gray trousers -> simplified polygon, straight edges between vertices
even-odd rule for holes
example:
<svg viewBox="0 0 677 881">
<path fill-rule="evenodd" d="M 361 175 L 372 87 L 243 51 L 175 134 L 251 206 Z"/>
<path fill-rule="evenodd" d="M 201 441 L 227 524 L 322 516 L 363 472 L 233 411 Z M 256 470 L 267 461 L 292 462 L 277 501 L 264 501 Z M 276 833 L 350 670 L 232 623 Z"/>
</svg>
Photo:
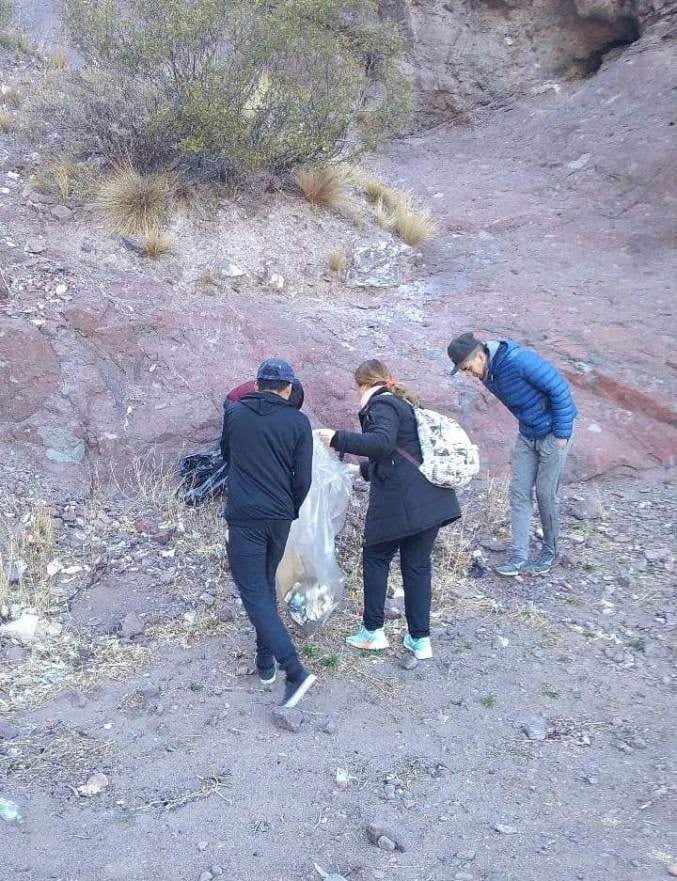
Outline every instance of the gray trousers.
<svg viewBox="0 0 677 881">
<path fill-rule="evenodd" d="M 566 446 L 560 448 L 554 435 L 550 434 L 541 439 L 529 440 L 519 434 L 514 450 L 510 492 L 512 529 L 512 547 L 513 555 L 522 559 L 528 559 L 532 512 L 532 496 L 534 488 L 543 530 L 543 550 L 556 554 L 559 529 L 559 504 L 558 491 L 562 472 L 573 438 L 568 439 Z"/>
</svg>

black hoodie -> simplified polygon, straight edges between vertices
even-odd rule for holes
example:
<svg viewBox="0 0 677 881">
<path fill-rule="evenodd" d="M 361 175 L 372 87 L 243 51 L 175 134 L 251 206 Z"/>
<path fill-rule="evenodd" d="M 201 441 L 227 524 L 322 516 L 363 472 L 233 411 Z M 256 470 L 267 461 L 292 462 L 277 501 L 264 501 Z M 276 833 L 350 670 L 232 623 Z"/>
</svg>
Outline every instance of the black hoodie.
<svg viewBox="0 0 677 881">
<path fill-rule="evenodd" d="M 225 515 L 228 522 L 243 524 L 263 520 L 295 520 L 310 488 L 311 480 L 313 441 L 309 419 L 287 400 L 272 392 L 254 392 L 243 397 L 225 409 L 221 442 L 222 455 L 229 463 L 228 494 Z"/>
</svg>

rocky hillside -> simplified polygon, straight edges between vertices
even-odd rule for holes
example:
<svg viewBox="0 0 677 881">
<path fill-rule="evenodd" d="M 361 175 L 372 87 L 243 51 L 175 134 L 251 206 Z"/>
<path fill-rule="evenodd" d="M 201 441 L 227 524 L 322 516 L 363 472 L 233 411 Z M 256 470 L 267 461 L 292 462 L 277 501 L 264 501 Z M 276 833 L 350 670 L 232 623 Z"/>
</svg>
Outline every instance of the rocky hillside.
<svg viewBox="0 0 677 881">
<path fill-rule="evenodd" d="M 37 471 L 53 493 L 87 492 L 94 477 L 154 451 L 173 459 L 179 449 L 204 443 L 217 434 L 223 390 L 249 376 L 257 360 L 275 350 L 294 361 L 307 384 L 309 410 L 316 423 L 345 423 L 354 418 L 350 373 L 361 357 L 383 356 L 434 405 L 460 414 L 476 436 L 488 467 L 505 467 L 513 427 L 505 412 L 470 382 L 448 382 L 444 350 L 451 335 L 469 328 L 524 339 L 552 357 L 574 383 L 581 412 L 572 473 L 587 477 L 625 464 L 635 469 L 669 463 L 677 447 L 674 350 L 675 188 L 674 18 L 656 4 L 516 3 L 399 4 L 388 10 L 407 19 L 420 83 L 443 74 L 438 58 L 454 56 L 454 73 L 437 91 L 460 109 L 474 109 L 475 121 L 404 140 L 368 163 L 389 182 L 414 191 L 435 212 L 441 234 L 418 252 L 381 230 L 358 193 L 340 213 L 314 210 L 299 198 L 272 189 L 253 200 L 244 193 L 223 193 L 216 202 L 175 218 L 175 252 L 154 262 L 140 256 L 111 234 L 91 203 L 44 193 L 37 184 L 50 144 L 30 143 L 11 132 L 0 135 L 0 260 L 6 282 L 0 301 L 0 449 L 12 486 L 21 492 Z M 545 47 L 582 45 L 583 34 L 606 33 L 595 44 L 608 46 L 632 20 L 638 39 L 601 58 L 598 72 L 572 82 L 572 66 Z M 43 74 L 43 63 L 29 54 L 1 49 L 0 77 L 5 86 L 27 97 Z M 335 248 L 345 248 L 351 263 L 344 271 L 330 272 L 327 259 Z M 479 113 L 480 92 L 505 106 Z M 39 25 L 55 30 L 46 6 L 40 5 Z M 508 97 L 529 87 L 538 94 L 508 102 Z M 432 38 L 453 40 L 454 54 Z M 37 10 L 26 3 L 24 21 Z"/>
<path fill-rule="evenodd" d="M 539 94 L 561 80 L 574 80 L 595 74 L 609 54 L 635 42 L 655 24 L 672 16 L 677 6 L 673 0 L 454 0 L 381 0 L 382 15 L 399 21 L 408 39 L 410 75 L 416 86 L 420 109 L 439 118 L 465 117 L 478 108 L 510 100 L 517 94 Z"/>
</svg>

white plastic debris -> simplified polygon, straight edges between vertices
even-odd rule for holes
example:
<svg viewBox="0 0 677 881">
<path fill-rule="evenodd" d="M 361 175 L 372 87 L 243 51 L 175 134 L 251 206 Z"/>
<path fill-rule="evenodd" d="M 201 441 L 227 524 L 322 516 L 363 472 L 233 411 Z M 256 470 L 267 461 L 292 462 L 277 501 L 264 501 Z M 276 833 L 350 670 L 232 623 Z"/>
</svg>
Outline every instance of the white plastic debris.
<svg viewBox="0 0 677 881">
<path fill-rule="evenodd" d="M 78 792 L 82 797 L 90 798 L 105 790 L 109 785 L 109 779 L 105 774 L 98 772 L 89 777 L 86 783 L 76 788 Z"/>
</svg>

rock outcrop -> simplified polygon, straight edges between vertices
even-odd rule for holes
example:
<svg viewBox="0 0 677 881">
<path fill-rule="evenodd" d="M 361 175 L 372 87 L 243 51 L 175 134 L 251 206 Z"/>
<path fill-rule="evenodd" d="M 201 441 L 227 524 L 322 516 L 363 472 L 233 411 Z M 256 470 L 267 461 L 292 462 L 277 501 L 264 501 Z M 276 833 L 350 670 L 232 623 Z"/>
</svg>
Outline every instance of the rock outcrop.
<svg viewBox="0 0 677 881">
<path fill-rule="evenodd" d="M 501 103 L 519 94 L 540 92 L 562 82 L 593 74 L 611 49 L 632 43 L 653 23 L 674 12 L 677 7 L 673 0 L 452 0 L 381 0 L 381 15 L 399 22 L 408 41 L 408 72 L 414 84 L 419 110 L 441 117 L 466 117 L 477 108 Z"/>
</svg>

